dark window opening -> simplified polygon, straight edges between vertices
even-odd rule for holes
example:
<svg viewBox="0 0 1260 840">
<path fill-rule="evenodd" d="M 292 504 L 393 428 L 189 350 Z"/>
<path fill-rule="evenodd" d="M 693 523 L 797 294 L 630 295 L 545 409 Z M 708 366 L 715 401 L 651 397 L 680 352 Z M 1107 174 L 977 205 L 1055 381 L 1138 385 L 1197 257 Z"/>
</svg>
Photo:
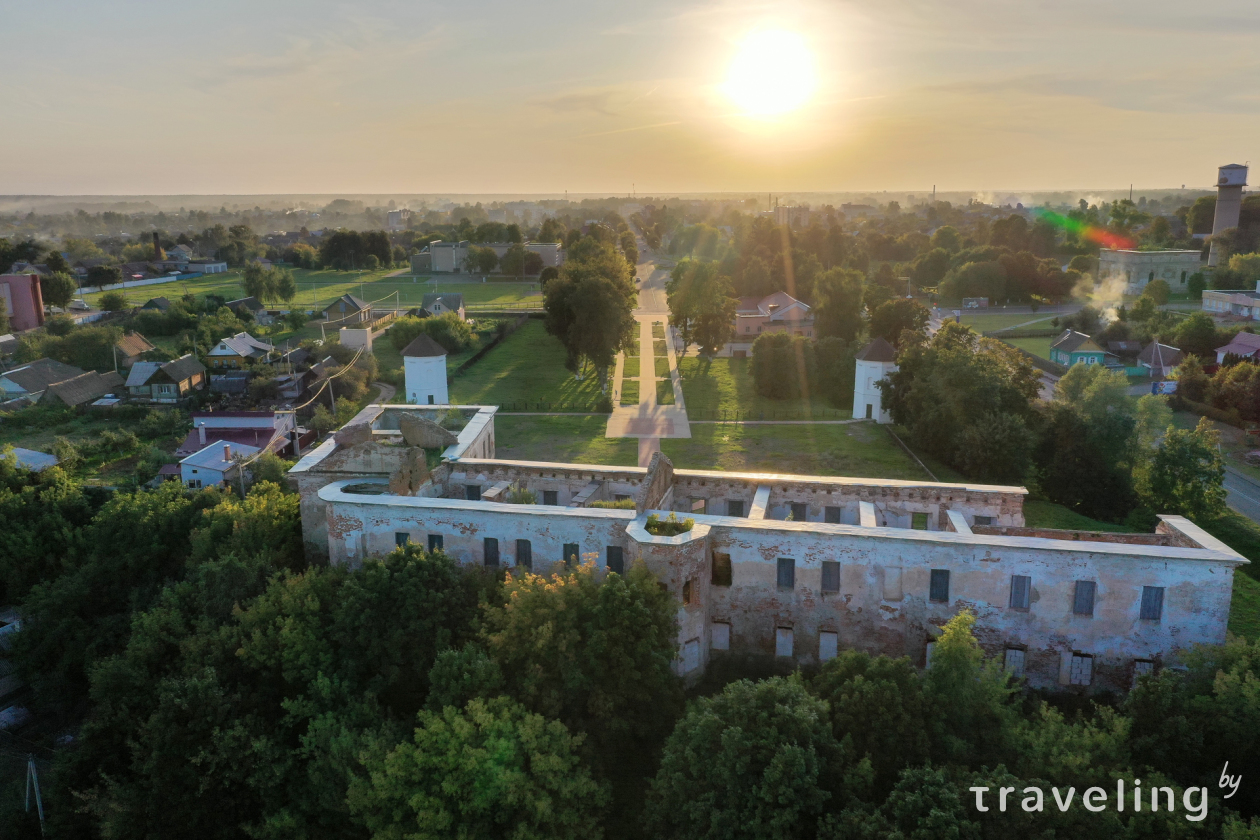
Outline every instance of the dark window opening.
<svg viewBox="0 0 1260 840">
<path fill-rule="evenodd" d="M 727 500 L 727 516 L 736 517 L 744 517 L 744 502 L 741 500 Z"/>
<path fill-rule="evenodd" d="M 546 505 L 554 506 L 558 505 L 558 491 L 552 490 L 543 490 L 543 504 Z"/>
<path fill-rule="evenodd" d="M 712 569 L 711 584 L 717 586 L 731 586 L 732 580 L 732 567 L 730 554 L 726 553 L 714 552 L 712 556 Z"/>
<path fill-rule="evenodd" d="M 526 539 L 516 539 L 516 565 L 524 568 L 528 570 L 532 570 L 532 545 L 530 541 Z"/>
<path fill-rule="evenodd" d="M 790 514 L 793 521 L 807 521 L 808 513 L 807 508 L 807 504 L 803 503 L 790 503 Z"/>
<path fill-rule="evenodd" d="M 481 485 L 465 485 L 466 500 L 480 500 L 481 496 Z"/>
<path fill-rule="evenodd" d="M 915 530 L 928 530 L 929 516 L 927 513 L 912 513 L 911 518 L 911 528 Z"/>
<path fill-rule="evenodd" d="M 410 540 L 409 534 L 406 532 L 396 532 L 395 537 L 396 547 L 404 547 L 409 544 Z"/>
<path fill-rule="evenodd" d="M 1142 590 L 1140 616 L 1142 620 L 1160 621 L 1162 617 L 1162 608 L 1164 596 L 1164 587 L 1158 587 L 1144 586 Z"/>
<path fill-rule="evenodd" d="M 580 548 L 579 544 L 573 543 L 566 543 L 563 547 L 563 555 L 562 560 L 571 567 L 576 567 L 580 561 Z"/>
<path fill-rule="evenodd" d="M 443 535 L 437 534 L 428 534 L 428 550 L 431 552 L 443 549 L 444 540 Z"/>
<path fill-rule="evenodd" d="M 487 566 L 498 566 L 500 561 L 499 552 L 499 543 L 497 538 L 487 538 L 483 539 L 484 564 Z"/>
<path fill-rule="evenodd" d="M 624 558 L 623 547 L 619 546 L 606 546 L 606 564 L 608 572 L 614 572 L 620 575 L 624 575 Z"/>
<path fill-rule="evenodd" d="M 823 592 L 839 592 L 840 588 L 840 563 L 837 561 L 822 561 L 822 582 L 821 587 Z"/>
<path fill-rule="evenodd" d="M 949 598 L 949 590 L 950 574 L 949 570 L 936 569 L 932 569 L 930 573 L 930 588 L 929 597 L 932 602 L 948 602 Z"/>
<path fill-rule="evenodd" d="M 1023 575 L 1013 575 L 1011 579 L 1011 588 L 1009 605 L 1011 609 L 1022 610 L 1028 610 L 1030 606 L 1031 577 Z"/>
<path fill-rule="evenodd" d="M 684 582 L 682 592 L 682 601 L 683 605 L 689 605 L 693 603 L 693 581 L 689 579 Z"/>
<path fill-rule="evenodd" d="M 825 517 L 824 522 L 832 524 L 841 524 L 841 520 L 842 508 L 837 506 L 827 506 L 824 510 Z"/>
<path fill-rule="evenodd" d="M 777 584 L 780 589 L 793 589 L 795 584 L 795 561 L 791 558 L 778 558 L 777 563 Z"/>
<path fill-rule="evenodd" d="M 1089 616 L 1093 616 L 1096 588 L 1096 581 L 1076 581 L 1075 586 L 1073 610 L 1074 614 Z"/>
</svg>

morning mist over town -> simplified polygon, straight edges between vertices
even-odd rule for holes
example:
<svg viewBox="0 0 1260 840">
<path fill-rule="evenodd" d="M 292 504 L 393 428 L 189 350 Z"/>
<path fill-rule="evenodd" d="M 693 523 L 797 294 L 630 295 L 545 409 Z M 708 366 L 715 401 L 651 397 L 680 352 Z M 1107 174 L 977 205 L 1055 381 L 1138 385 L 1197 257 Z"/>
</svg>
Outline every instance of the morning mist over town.
<svg viewBox="0 0 1260 840">
<path fill-rule="evenodd" d="M 0 3 L 6 129 L 0 142 L 0 839 L 685 840 L 1260 839 L 1260 205 L 1250 169 L 1260 127 L 1260 6 L 1243 2 L 1024 0 L 611 4 L 471 2 Z"/>
</svg>

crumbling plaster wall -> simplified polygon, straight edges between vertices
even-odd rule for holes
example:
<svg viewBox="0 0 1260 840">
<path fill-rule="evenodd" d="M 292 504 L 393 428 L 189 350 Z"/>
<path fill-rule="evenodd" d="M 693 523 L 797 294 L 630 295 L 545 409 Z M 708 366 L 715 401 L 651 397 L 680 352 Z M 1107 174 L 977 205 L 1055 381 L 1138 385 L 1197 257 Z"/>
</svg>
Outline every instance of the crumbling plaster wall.
<svg viewBox="0 0 1260 840">
<path fill-rule="evenodd" d="M 637 468 L 601 468 L 582 465 L 557 464 L 541 465 L 522 462 L 461 459 L 452 463 L 446 494 L 449 498 L 464 498 L 465 485 L 476 484 L 488 487 L 503 480 L 536 492 L 541 504 L 544 491 L 557 491 L 557 506 L 565 507 L 592 481 L 604 483 L 603 497 L 611 499 L 621 496 L 634 496 L 639 490 L 646 470 Z"/>
<path fill-rule="evenodd" d="M 1033 547 L 973 545 L 963 541 L 941 543 L 856 536 L 836 536 L 718 525 L 710 535 L 712 550 L 731 554 L 732 586 L 710 588 L 710 616 L 731 623 L 731 649 L 772 656 L 776 627 L 792 627 L 796 659 L 816 662 L 820 630 L 838 632 L 840 646 L 895 656 L 908 655 L 915 664 L 924 665 L 925 646 L 933 631 L 966 606 L 977 614 L 976 636 L 991 654 L 1010 646 L 1027 648 L 1026 673 L 1031 683 L 1048 685 L 1058 683 L 1061 655 L 1074 651 L 1095 656 L 1095 685 L 1124 682 L 1134 659 L 1154 659 L 1198 642 L 1223 643 L 1229 610 L 1234 563 L 1141 556 L 1147 547 L 1134 545 L 1131 553 L 1090 552 L 1088 542 L 1052 551 Z M 1165 587 L 1164 615 L 1159 622 L 1139 620 L 1142 586 Z M 1073 598 L 1076 580 L 1095 580 L 1097 588 L 1093 617 L 1073 615 Z M 1009 609 L 1012 574 L 1032 578 L 1031 603 L 1028 611 Z M 950 601 L 939 604 L 928 600 L 930 570 L 950 570 Z M 825 559 L 841 562 L 840 593 L 821 592 L 821 564 Z M 777 588 L 777 560 L 782 557 L 795 559 L 796 585 L 791 591 Z"/>
</svg>

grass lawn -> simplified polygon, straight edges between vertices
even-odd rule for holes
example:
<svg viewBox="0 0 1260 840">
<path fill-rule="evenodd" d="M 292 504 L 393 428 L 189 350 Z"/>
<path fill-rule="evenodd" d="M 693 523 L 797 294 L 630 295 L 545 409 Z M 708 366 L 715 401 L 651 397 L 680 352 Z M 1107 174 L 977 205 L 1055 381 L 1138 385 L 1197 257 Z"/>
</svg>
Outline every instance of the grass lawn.
<svg viewBox="0 0 1260 840">
<path fill-rule="evenodd" d="M 665 379 L 656 381 L 657 403 L 661 405 L 675 405 L 675 399 L 671 380 Z"/>
<path fill-rule="evenodd" d="M 341 295 L 349 293 L 371 302 L 380 300 L 382 306 L 392 306 L 395 300 L 402 306 L 420 305 L 425 293 L 456 292 L 463 294 L 467 305 L 511 306 L 526 303 L 541 305 L 542 299 L 537 283 L 457 281 L 407 277 L 386 277 L 390 270 L 363 273 L 328 270 L 293 269 L 299 292 L 294 301 L 287 304 L 277 301 L 266 302 L 277 308 L 299 308 L 320 310 Z M 153 297 L 164 296 L 171 298 L 189 293 L 202 297 L 213 293 L 229 300 L 244 297 L 240 271 L 230 271 L 187 280 L 119 290 L 133 303 L 139 305 Z M 95 303 L 103 292 L 84 296 L 89 303 Z"/>
<path fill-rule="evenodd" d="M 1063 313 L 1007 313 L 999 311 L 974 313 L 966 312 L 961 316 L 961 323 L 981 333 L 991 331 L 1010 328 L 1033 321 L 1039 322 L 1027 325 L 1029 329 L 1051 328 L 1049 322 Z"/>
<path fill-rule="evenodd" d="M 929 478 L 881 427 L 873 423 L 842 425 L 787 425 L 697 424 L 691 426 L 692 439 L 665 439 L 661 441 L 662 451 L 680 468 L 732 471 L 757 471 L 809 475 L 838 475 L 923 481 Z"/>
<path fill-rule="evenodd" d="M 653 341 L 653 356 L 658 357 L 663 357 L 667 358 L 668 355 L 666 343 L 663 339 L 657 339 Z"/>
<path fill-rule="evenodd" d="M 1235 572 L 1228 631 L 1236 635 L 1254 641 L 1260 638 L 1260 583 L 1248 573 Z"/>
<path fill-rule="evenodd" d="M 1023 506 L 1026 524 L 1030 527 L 1122 533 L 1132 533 L 1133 529 L 1126 526 L 1095 520 L 1055 503 L 1042 500 L 1026 499 Z"/>
<path fill-rule="evenodd" d="M 498 416 L 495 421 L 496 457 L 508 459 L 631 466 L 637 465 L 638 453 L 638 440 L 633 438 L 605 438 L 607 419 L 603 416 L 549 417 L 519 416 Z"/>
<path fill-rule="evenodd" d="M 750 359 L 716 358 L 709 360 L 692 357 L 680 359 L 679 364 L 683 390 L 689 416 L 693 419 L 716 419 L 737 416 L 748 419 L 849 419 L 852 413 L 846 409 L 839 409 L 820 399 L 773 400 L 757 395 L 751 376 Z"/>
<path fill-rule="evenodd" d="M 670 372 L 668 360 L 667 358 L 657 357 L 654 361 L 655 374 L 657 378 L 668 378 Z"/>
<path fill-rule="evenodd" d="M 640 342 L 637 337 L 627 343 L 623 348 L 623 353 L 627 358 L 638 358 L 640 355 Z"/>
<path fill-rule="evenodd" d="M 1035 337 L 1033 338 L 1019 338 L 1003 339 L 1004 342 L 1023 350 L 1048 361 L 1050 357 L 1050 347 L 1054 340 L 1054 337 Z"/>
<path fill-rule="evenodd" d="M 637 405 L 639 401 L 640 383 L 637 381 L 623 380 L 620 401 L 621 405 Z"/>
<path fill-rule="evenodd" d="M 664 339 L 665 337 L 664 328 L 662 322 L 654 322 L 652 325 L 652 335 L 654 339 Z"/>
<path fill-rule="evenodd" d="M 501 343 L 452 383 L 450 395 L 453 402 L 470 405 L 498 405 L 506 410 L 593 411 L 600 396 L 599 377 L 590 369 L 580 382 L 564 367 L 565 353 L 559 341 L 546 333 L 542 321 L 531 320 Z"/>
<path fill-rule="evenodd" d="M 640 374 L 640 359 L 636 357 L 625 359 L 623 367 L 623 379 L 638 377 Z"/>
</svg>

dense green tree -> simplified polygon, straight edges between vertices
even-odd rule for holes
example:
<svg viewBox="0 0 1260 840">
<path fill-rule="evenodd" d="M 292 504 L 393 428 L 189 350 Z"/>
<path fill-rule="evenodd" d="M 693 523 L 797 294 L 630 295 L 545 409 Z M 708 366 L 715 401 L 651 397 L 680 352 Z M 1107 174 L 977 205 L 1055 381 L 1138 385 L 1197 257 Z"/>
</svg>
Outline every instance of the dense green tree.
<svg viewBox="0 0 1260 840">
<path fill-rule="evenodd" d="M 881 387 L 894 421 L 906 427 L 914 441 L 932 455 L 956 466 L 960 464 L 962 437 L 967 428 L 991 416 L 1020 417 L 1027 422 L 1033 419 L 1032 403 L 1039 394 L 1039 374 L 1016 350 L 1000 342 L 980 337 L 963 325 L 946 322 L 928 342 L 907 346 L 898 354 L 898 370 L 889 375 Z"/>
<path fill-rule="evenodd" d="M 692 343 L 699 344 L 701 353 L 712 354 L 733 338 L 735 313 L 738 302 L 728 279 L 720 274 L 715 263 L 686 259 L 679 262 L 671 272 L 671 278 L 666 285 L 671 324 L 678 329 L 686 348 Z"/>
<path fill-rule="evenodd" d="M 1185 219 L 1189 234 L 1210 234 L 1212 230 L 1215 212 L 1216 200 L 1216 195 L 1207 195 L 1198 197 L 1190 207 Z"/>
<path fill-rule="evenodd" d="M 125 310 L 131 308 L 125 295 L 120 292 L 107 292 L 101 296 L 98 302 L 98 306 L 103 310 L 109 312 L 115 312 Z"/>
<path fill-rule="evenodd" d="M 951 253 L 959 251 L 962 247 L 963 242 L 962 237 L 956 228 L 950 225 L 943 225 L 933 232 L 931 239 L 931 248 L 936 249 L 942 249 Z"/>
<path fill-rule="evenodd" d="M 629 264 L 611 244 L 587 236 L 570 249 L 559 277 L 544 286 L 547 331 L 561 341 L 566 351 L 566 367 L 577 374 L 588 360 L 598 372 L 602 385 L 617 353 L 633 338 L 637 323 L 632 316 L 637 300 Z"/>
<path fill-rule="evenodd" d="M 926 307 L 914 300 L 899 299 L 883 303 L 871 313 L 870 330 L 872 337 L 882 337 L 895 346 L 900 346 L 903 342 L 903 334 L 907 332 L 921 334 L 926 330 L 930 316 Z"/>
<path fill-rule="evenodd" d="M 366 779 L 356 780 L 349 792 L 350 809 L 359 815 L 374 838 L 418 837 L 455 840 L 553 840 L 599 840 L 603 835 L 599 816 L 608 795 L 579 760 L 580 736 L 571 735 L 560 722 L 529 712 L 504 697 L 490 701 L 474 699 L 462 710 L 447 706 L 441 713 L 421 711 L 413 736 L 385 752 L 379 748 L 365 753 Z"/>
<path fill-rule="evenodd" d="M 811 689 L 828 704 L 833 735 L 849 754 L 871 761 L 875 791 L 881 794 L 889 791 L 903 767 L 923 763 L 929 756 L 930 742 L 927 724 L 930 713 L 918 674 L 906 658 L 871 657 L 862 651 L 846 650 L 825 665 L 812 684 Z"/>
<path fill-rule="evenodd" d="M 816 393 L 838 408 L 850 408 L 853 400 L 856 368 L 856 354 L 862 349 L 858 341 L 846 341 L 841 338 L 825 337 L 814 341 L 815 375 L 814 387 L 810 391 Z"/>
<path fill-rule="evenodd" d="M 751 369 L 754 384 L 759 394 L 772 399 L 786 399 L 804 396 L 811 393 L 816 367 L 816 359 L 812 342 L 801 336 L 791 336 L 784 332 L 762 333 L 753 343 Z"/>
<path fill-rule="evenodd" d="M 551 576 L 527 575 L 511 578 L 506 586 L 507 606 L 488 608 L 480 636 L 486 649 L 502 670 L 507 693 L 531 711 L 561 720 L 573 733 L 584 733 L 597 767 L 611 768 L 619 761 L 639 760 L 637 743 L 663 736 L 671 726 L 681 700 L 681 686 L 671 667 L 676 651 L 676 604 L 641 563 L 633 565 L 626 576 L 610 574 L 600 583 L 592 564 Z"/>
<path fill-rule="evenodd" d="M 815 331 L 819 337 L 832 337 L 851 342 L 859 338 L 863 325 L 862 311 L 863 305 L 863 277 L 861 272 L 852 269 L 834 268 L 822 273 L 817 282 L 817 296 L 818 304 L 815 309 Z"/>
<path fill-rule="evenodd" d="M 673 840 L 740 840 L 758 838 L 812 838 L 818 821 L 828 808 L 844 804 L 846 797 L 860 792 L 870 772 L 869 762 L 846 762 L 829 726 L 827 703 L 810 694 L 799 679 L 773 678 L 754 683 L 746 680 L 728 684 L 720 695 L 695 701 L 668 739 L 647 807 L 647 822 L 653 836 Z"/>
<path fill-rule="evenodd" d="M 951 269 L 941 282 L 939 288 L 941 296 L 949 300 L 958 300 L 968 297 L 979 297 L 994 300 L 1004 300 L 1006 296 L 1006 271 L 1000 262 L 995 261 L 970 262 Z"/>
<path fill-rule="evenodd" d="M 919 256 L 911 266 L 911 277 L 914 283 L 921 287 L 934 287 L 938 285 L 950 269 L 950 251 L 938 247 Z"/>
<path fill-rule="evenodd" d="M 487 274 L 492 272 L 498 267 L 499 261 L 497 254 L 494 249 L 474 245 L 469 247 L 467 256 L 464 264 L 467 271 L 476 273 Z"/>
<path fill-rule="evenodd" d="M 74 278 L 67 272 L 60 271 L 40 278 L 40 288 L 43 301 L 46 305 L 64 308 L 68 307 L 78 290 L 78 285 Z"/>
<path fill-rule="evenodd" d="M 1215 323 L 1210 314 L 1201 311 L 1191 313 L 1177 326 L 1174 341 L 1178 347 L 1184 351 L 1205 358 L 1214 357 L 1216 348 L 1227 342 L 1221 342 Z"/>
<path fill-rule="evenodd" d="M 1211 522 L 1225 513 L 1224 462 L 1218 449 L 1219 434 L 1205 416 L 1193 431 L 1169 427 L 1161 443 L 1137 473 L 1137 489 L 1147 507 L 1154 512 L 1183 515 L 1198 523 Z"/>
<path fill-rule="evenodd" d="M 1149 297 L 1157 306 L 1161 306 L 1167 303 L 1171 295 L 1171 291 L 1167 283 L 1163 279 L 1150 280 L 1143 290 L 1143 296 Z"/>
<path fill-rule="evenodd" d="M 120 268 L 113 265 L 97 265 L 87 268 L 87 275 L 88 285 L 102 287 L 123 283 L 123 276 Z"/>
</svg>

